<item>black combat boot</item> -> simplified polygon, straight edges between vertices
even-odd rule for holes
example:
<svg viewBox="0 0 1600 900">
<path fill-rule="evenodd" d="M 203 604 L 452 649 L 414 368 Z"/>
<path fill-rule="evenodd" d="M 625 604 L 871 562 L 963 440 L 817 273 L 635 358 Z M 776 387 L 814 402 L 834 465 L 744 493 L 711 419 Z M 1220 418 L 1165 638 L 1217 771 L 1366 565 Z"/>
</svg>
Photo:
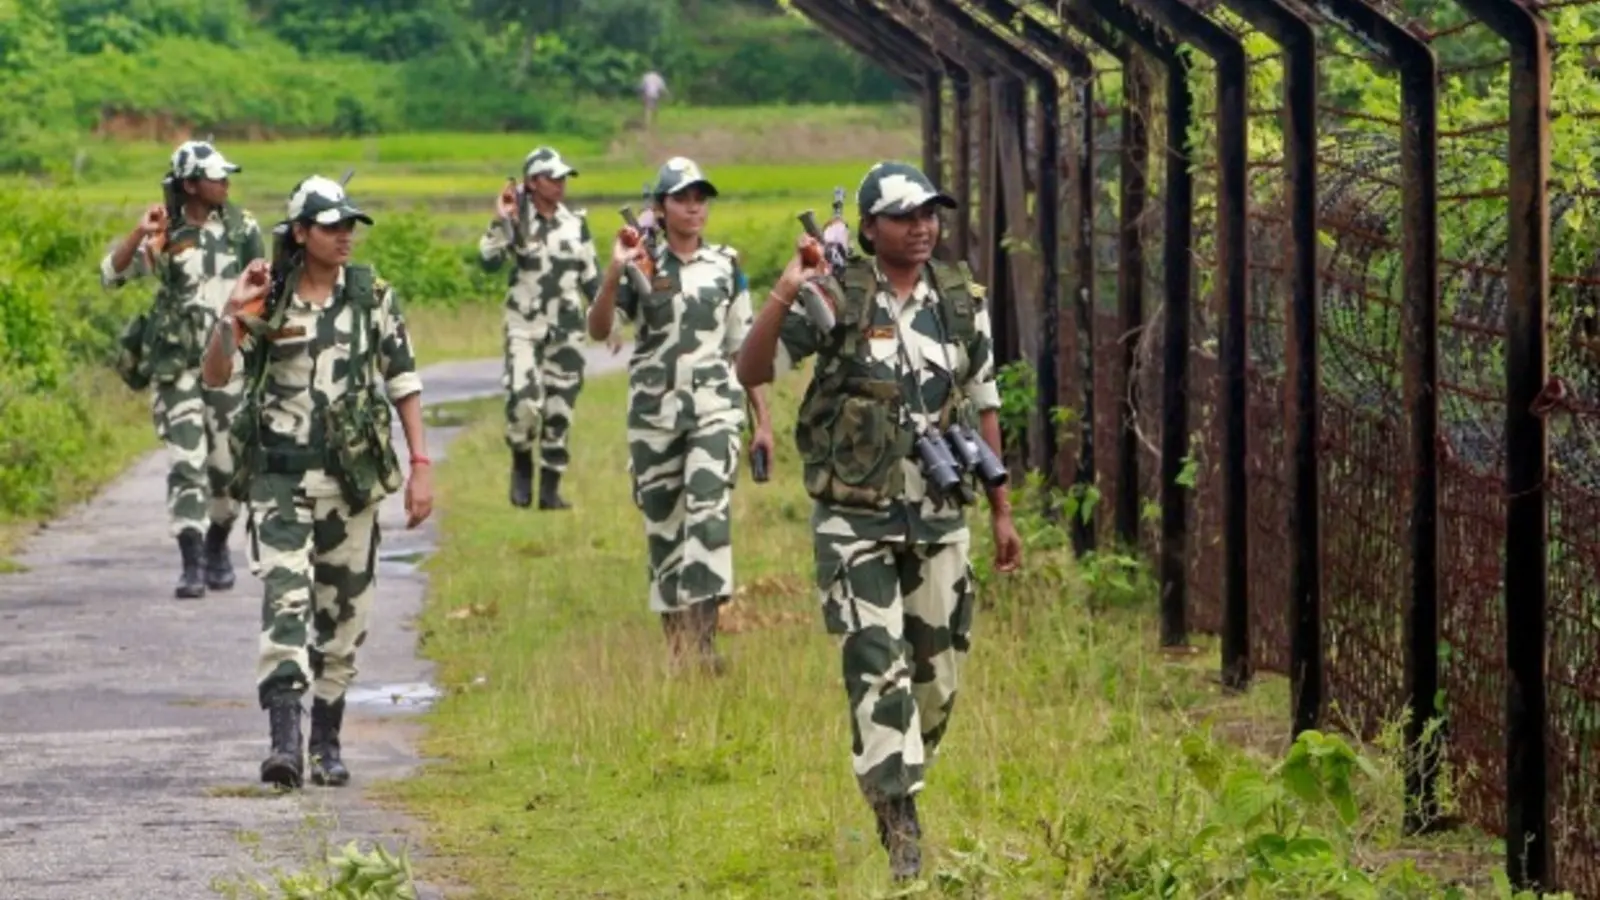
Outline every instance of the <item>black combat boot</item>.
<svg viewBox="0 0 1600 900">
<path fill-rule="evenodd" d="M 531 452 L 526 450 L 514 450 L 510 490 L 510 502 L 515 507 L 528 507 L 532 501 L 533 462 Z"/>
<path fill-rule="evenodd" d="M 541 468 L 539 505 L 539 509 L 570 509 L 570 504 L 561 497 L 558 492 L 561 473 L 548 468 Z"/>
<path fill-rule="evenodd" d="M 693 617 L 690 626 L 694 636 L 700 664 L 705 670 L 715 675 L 722 675 L 726 670 L 726 662 L 716 649 L 715 641 L 720 617 L 721 598 L 710 600 L 694 604 L 685 615 Z"/>
<path fill-rule="evenodd" d="M 202 573 L 203 539 L 199 529 L 184 529 L 179 533 L 178 540 L 182 562 L 182 572 L 175 590 L 175 597 L 183 599 L 192 599 L 205 597 L 206 588 Z"/>
<path fill-rule="evenodd" d="M 298 697 L 279 697 L 270 702 L 268 708 L 271 739 L 271 754 L 261 763 L 261 781 L 285 788 L 298 789 L 303 783 L 304 764 L 301 725 L 302 710 Z"/>
<path fill-rule="evenodd" d="M 228 546 L 228 540 L 233 522 L 225 524 L 212 523 L 205 536 L 204 553 L 205 581 L 207 587 L 212 590 L 227 590 L 234 586 L 235 578 Z"/>
<path fill-rule="evenodd" d="M 888 852 L 893 881 L 901 882 L 913 879 L 920 875 L 921 865 L 920 841 L 921 831 L 913 795 L 878 801 L 872 804 L 877 820 L 877 829 L 880 842 Z"/>
<path fill-rule="evenodd" d="M 311 776 L 313 783 L 319 785 L 342 786 L 349 782 L 350 774 L 340 757 L 340 732 L 345 706 L 343 697 L 331 704 L 319 698 L 314 699 L 311 711 L 311 728 L 308 750 L 312 760 Z"/>
</svg>

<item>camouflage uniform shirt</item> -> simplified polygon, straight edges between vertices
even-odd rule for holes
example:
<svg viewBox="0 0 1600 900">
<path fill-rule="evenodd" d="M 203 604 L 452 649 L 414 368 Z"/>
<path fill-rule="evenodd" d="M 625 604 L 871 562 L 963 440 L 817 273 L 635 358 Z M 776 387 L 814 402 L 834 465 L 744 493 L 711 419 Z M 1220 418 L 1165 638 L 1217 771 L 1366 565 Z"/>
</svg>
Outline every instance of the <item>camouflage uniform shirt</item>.
<svg viewBox="0 0 1600 900">
<path fill-rule="evenodd" d="M 873 378 L 898 381 L 906 398 L 903 408 L 914 431 L 919 434 L 931 423 L 937 426 L 939 413 L 946 403 L 961 404 L 963 395 L 974 412 L 997 409 L 1001 404 L 995 379 L 990 318 L 974 290 L 974 336 L 966 344 L 943 337 L 949 332 L 942 320 L 939 299 L 927 270 L 903 305 L 873 264 L 878 285 L 869 328 Z M 919 465 L 913 457 L 902 461 L 905 489 L 903 497 L 885 510 L 867 510 L 817 503 L 812 522 L 818 533 L 867 540 L 902 540 L 914 543 L 943 543 L 967 540 L 969 536 L 962 507 L 930 498 Z M 775 363 L 776 373 L 781 374 L 824 347 L 824 339 L 797 301 L 784 318 Z"/>
<path fill-rule="evenodd" d="M 582 296 L 592 298 L 597 294 L 600 281 L 595 249 L 584 213 L 559 205 L 550 219 L 541 215 L 529 203 L 525 241 L 515 251 L 517 271 L 506 297 L 506 309 L 530 320 L 541 318 L 550 323 L 561 321 L 561 309 L 581 311 L 584 307 Z M 495 219 L 479 242 L 480 259 L 487 268 L 494 271 L 515 241 L 512 225 L 507 219 Z"/>
<path fill-rule="evenodd" d="M 237 247 L 229 238 L 221 209 L 211 211 L 205 221 L 196 226 L 186 222 L 180 217 L 169 224 L 167 243 L 152 265 L 147 251 L 150 238 L 142 240 L 127 267 L 119 271 L 113 268 L 114 251 L 103 258 L 101 264 L 101 282 L 106 288 L 119 288 L 142 275 L 158 275 L 169 296 L 178 300 L 191 327 L 197 353 L 215 319 L 219 316 L 244 265 L 253 259 L 264 257 L 264 247 L 259 225 L 249 212 L 238 210 L 240 235 Z"/>
<path fill-rule="evenodd" d="M 754 321 L 746 279 L 738 263 L 737 251 L 722 245 L 702 244 L 686 262 L 663 245 L 655 256 L 654 292 L 639 298 L 626 278 L 618 286 L 617 308 L 620 317 L 635 324 L 635 347 L 630 363 L 629 428 L 685 430 L 712 414 L 731 412 L 742 422 L 744 393 L 733 374 L 732 360 Z"/>
<path fill-rule="evenodd" d="M 261 405 L 263 444 L 267 449 L 312 449 L 325 447 L 324 417 L 327 406 L 349 389 L 349 365 L 354 354 L 365 358 L 367 370 L 361 377 L 369 385 L 374 377 L 380 378 L 391 403 L 422 390 L 402 312 L 392 288 L 380 279 L 375 282 L 377 310 L 358 309 L 356 300 L 344 298 L 344 270 L 326 306 L 314 306 L 292 291 L 281 331 L 267 339 L 268 363 Z M 309 497 L 339 496 L 338 481 L 322 470 L 307 472 L 301 484 Z M 354 334 L 358 311 L 367 320 L 363 335 Z M 243 351 L 248 357 L 255 352 L 255 338 L 246 336 Z"/>
</svg>

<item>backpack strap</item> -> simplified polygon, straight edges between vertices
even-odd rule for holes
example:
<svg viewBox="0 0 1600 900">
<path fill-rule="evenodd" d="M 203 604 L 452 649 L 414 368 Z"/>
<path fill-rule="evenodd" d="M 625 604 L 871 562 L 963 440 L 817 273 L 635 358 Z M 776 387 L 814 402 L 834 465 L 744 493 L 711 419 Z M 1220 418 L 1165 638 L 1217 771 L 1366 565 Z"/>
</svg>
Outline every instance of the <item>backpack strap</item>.
<svg viewBox="0 0 1600 900">
<path fill-rule="evenodd" d="M 964 260 L 952 265 L 931 259 L 929 265 L 931 269 L 936 290 L 939 295 L 941 311 L 951 338 L 965 342 L 970 341 L 976 334 L 976 305 L 982 298 L 974 299 L 971 272 Z"/>
<path fill-rule="evenodd" d="M 377 275 L 372 266 L 363 264 L 350 264 L 345 267 L 342 297 L 351 308 L 353 317 L 352 356 L 360 353 L 363 357 L 358 365 L 349 365 L 348 388 L 352 393 L 361 387 L 360 375 L 370 367 L 375 369 L 377 362 L 377 348 L 381 339 L 378 333 L 377 318 L 380 294 L 388 289 L 388 283 Z M 360 342 L 363 337 L 366 342 L 364 347 Z"/>
</svg>

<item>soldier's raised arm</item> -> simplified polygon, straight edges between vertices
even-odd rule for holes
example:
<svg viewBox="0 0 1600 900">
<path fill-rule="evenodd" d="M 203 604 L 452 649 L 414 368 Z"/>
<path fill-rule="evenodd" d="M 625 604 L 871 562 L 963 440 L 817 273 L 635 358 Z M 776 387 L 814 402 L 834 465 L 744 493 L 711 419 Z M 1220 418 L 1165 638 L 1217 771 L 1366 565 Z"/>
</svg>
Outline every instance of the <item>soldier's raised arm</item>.
<svg viewBox="0 0 1600 900">
<path fill-rule="evenodd" d="M 600 280 L 596 296 L 587 313 L 587 327 L 589 335 L 593 340 L 602 341 L 610 337 L 614 327 L 622 321 L 631 321 L 637 309 L 638 300 L 627 280 L 623 276 L 627 264 L 643 255 L 643 247 L 638 245 L 629 248 L 619 235 L 613 242 L 611 260 Z"/>
<path fill-rule="evenodd" d="M 512 220 L 516 215 L 516 187 L 513 181 L 496 197 L 496 216 L 489 224 L 479 243 L 480 264 L 486 271 L 495 272 L 501 267 L 514 240 L 514 231 Z"/>
<path fill-rule="evenodd" d="M 816 243 L 811 237 L 802 235 L 798 242 L 796 254 L 789 262 L 772 289 L 744 339 L 736 363 L 736 373 L 741 384 L 748 390 L 772 381 L 779 370 L 785 370 L 817 351 L 821 338 L 808 318 L 792 308 L 803 284 L 821 273 L 820 266 L 807 266 L 805 248 Z"/>
<path fill-rule="evenodd" d="M 153 204 L 144 212 L 135 226 L 101 261 L 100 278 L 103 288 L 115 289 L 151 272 L 150 260 L 144 250 L 150 237 L 160 233 L 167 225 L 167 211 L 161 204 Z"/>
</svg>

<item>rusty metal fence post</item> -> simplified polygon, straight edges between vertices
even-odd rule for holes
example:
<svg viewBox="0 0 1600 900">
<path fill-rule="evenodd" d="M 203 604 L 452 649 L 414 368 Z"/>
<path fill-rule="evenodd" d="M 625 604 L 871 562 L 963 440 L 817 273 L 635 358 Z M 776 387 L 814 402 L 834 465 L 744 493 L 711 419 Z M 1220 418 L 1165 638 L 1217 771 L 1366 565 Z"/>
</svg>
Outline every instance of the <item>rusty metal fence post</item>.
<svg viewBox="0 0 1600 900">
<path fill-rule="evenodd" d="M 1050 60 L 1058 61 L 1069 77 L 1082 130 L 1071 170 L 1079 176 L 1062 197 L 1060 172 L 1063 155 L 1058 133 L 1061 123 L 1058 90 L 1039 84 L 1042 125 L 1049 132 L 1042 138 L 1037 191 L 1041 258 L 1045 265 L 1042 304 L 1046 311 L 1043 343 L 1053 349 L 1053 358 L 1040 360 L 1038 390 L 1046 472 L 1059 472 L 1059 444 L 1053 408 L 1070 401 L 1070 390 L 1081 387 L 1072 376 L 1071 366 L 1076 362 L 1080 341 L 1090 339 L 1082 330 L 1088 314 L 1082 299 L 1093 278 L 1092 181 L 1093 116 L 1089 114 L 1093 96 L 1092 86 L 1093 66 L 1087 54 L 1062 36 L 1044 28 L 1011 0 L 973 0 L 972 5 L 995 21 L 997 31 L 1010 34 Z M 1070 288 L 1063 289 L 1059 272 L 1060 228 L 1064 201 L 1069 249 L 1074 275 Z M 1076 327 L 1063 327 L 1060 319 L 1063 306 L 1079 311 Z"/>
<path fill-rule="evenodd" d="M 1217 290 L 1223 310 L 1222 363 L 1224 441 L 1222 467 L 1223 488 L 1224 612 L 1221 677 L 1224 685 L 1233 691 L 1247 688 L 1252 676 L 1248 563 L 1247 405 L 1246 378 L 1248 295 L 1246 96 L 1247 62 L 1240 41 L 1179 0 L 1135 0 L 1180 36 L 1211 57 L 1216 64 L 1219 179 L 1217 261 Z"/>
<path fill-rule="evenodd" d="M 1511 68 L 1509 241 L 1506 266 L 1509 291 L 1506 326 L 1506 510 L 1505 591 L 1507 685 L 1505 702 L 1507 751 L 1506 845 L 1508 874 L 1516 885 L 1534 888 L 1549 887 L 1553 867 L 1549 797 L 1545 652 L 1547 625 L 1549 538 L 1547 483 L 1549 460 L 1547 426 L 1534 409 L 1548 381 L 1546 305 L 1549 288 L 1549 206 L 1546 191 L 1550 173 L 1550 37 L 1543 21 L 1515 0 L 1456 0 L 1491 27 L 1511 46 Z"/>
<path fill-rule="evenodd" d="M 1286 56 L 1282 111 L 1286 175 L 1287 211 L 1291 232 L 1289 263 L 1291 287 L 1287 362 L 1293 425 L 1291 493 L 1287 526 L 1292 544 L 1289 627 L 1293 734 L 1318 727 L 1324 702 L 1323 649 L 1321 635 L 1321 551 L 1319 485 L 1319 378 L 1317 312 L 1316 110 L 1318 91 L 1316 34 L 1307 20 L 1277 0 L 1223 0 L 1278 43 Z"/>
<path fill-rule="evenodd" d="M 1160 482 L 1161 534 L 1159 573 L 1161 600 L 1161 644 L 1169 649 L 1188 645 L 1188 514 L 1190 494 L 1180 478 L 1189 450 L 1188 411 L 1190 382 L 1189 375 L 1193 193 L 1192 95 L 1188 79 L 1189 61 L 1178 53 L 1176 43 L 1118 0 L 1072 0 L 1066 21 L 1088 34 L 1097 35 L 1096 21 L 1101 21 L 1141 47 L 1165 67 L 1167 78 L 1167 158 L 1165 166 L 1163 288 L 1166 313 L 1163 339 Z M 1103 34 L 1095 39 L 1108 49 L 1111 42 Z M 1092 422 L 1092 410 L 1084 416 Z"/>
</svg>

